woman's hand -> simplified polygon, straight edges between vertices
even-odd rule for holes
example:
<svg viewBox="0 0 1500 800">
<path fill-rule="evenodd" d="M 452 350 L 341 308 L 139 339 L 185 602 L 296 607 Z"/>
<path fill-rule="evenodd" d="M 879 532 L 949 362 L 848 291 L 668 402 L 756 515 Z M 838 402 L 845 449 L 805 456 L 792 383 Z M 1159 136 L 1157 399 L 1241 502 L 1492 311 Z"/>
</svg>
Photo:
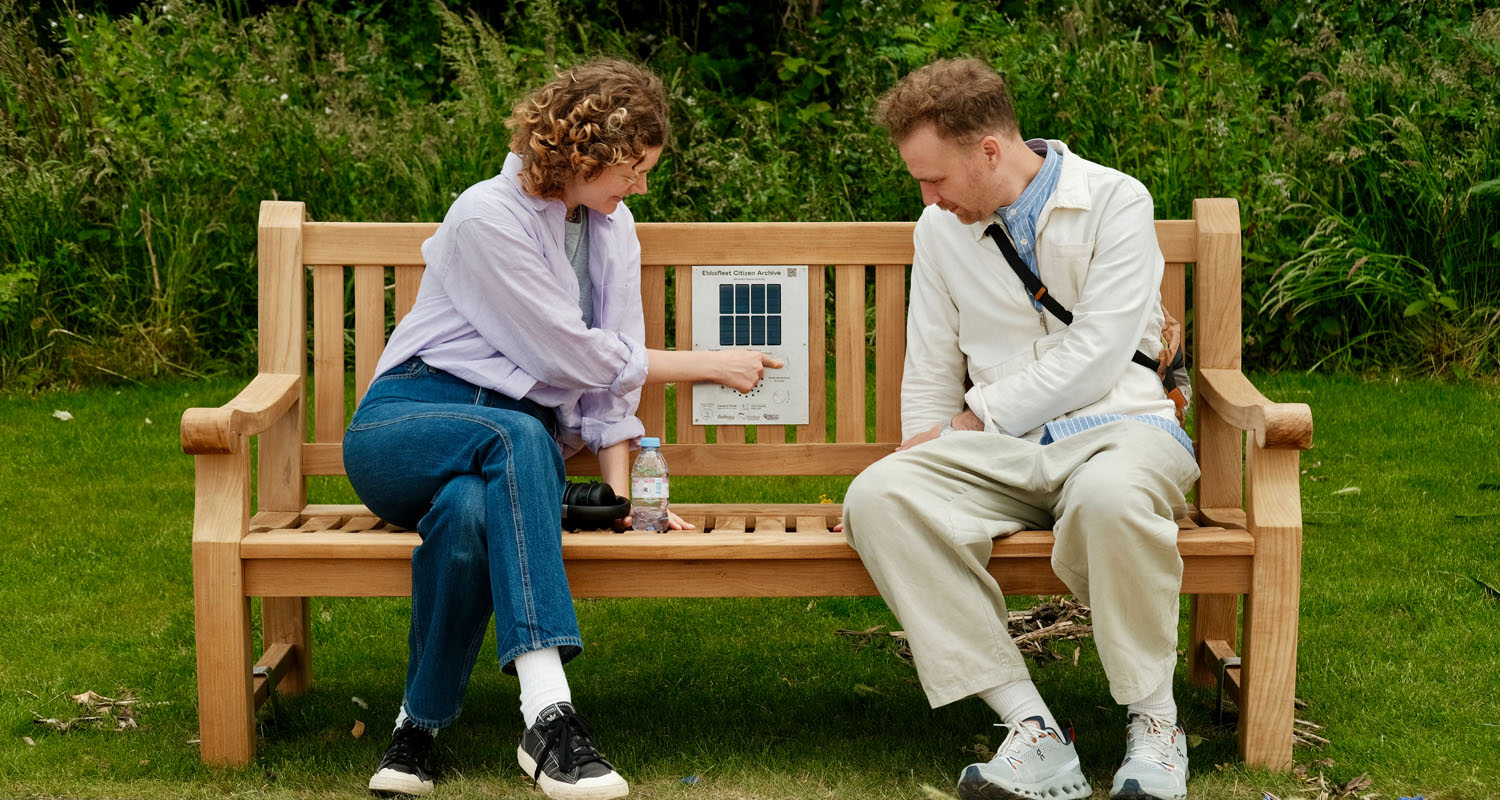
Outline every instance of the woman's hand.
<svg viewBox="0 0 1500 800">
<path fill-rule="evenodd" d="M 695 529 L 695 526 L 687 522 L 674 512 L 669 509 L 668 526 L 668 530 L 688 530 Z M 628 515 L 618 522 L 619 530 L 626 530 L 630 529 L 633 521 L 631 516 Z"/>
<path fill-rule="evenodd" d="M 717 371 L 713 381 L 743 393 L 749 393 L 762 379 L 766 368 L 778 369 L 784 366 L 784 362 L 767 354 L 751 350 L 725 350 L 714 353 Z"/>
</svg>

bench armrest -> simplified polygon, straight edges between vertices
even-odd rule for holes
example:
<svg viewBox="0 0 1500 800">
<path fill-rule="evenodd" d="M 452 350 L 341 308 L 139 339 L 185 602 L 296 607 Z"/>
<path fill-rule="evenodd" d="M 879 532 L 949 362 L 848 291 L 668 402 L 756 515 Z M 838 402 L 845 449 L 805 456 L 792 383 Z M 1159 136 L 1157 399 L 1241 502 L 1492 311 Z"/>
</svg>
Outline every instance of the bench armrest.
<svg viewBox="0 0 1500 800">
<path fill-rule="evenodd" d="M 1254 432 L 1256 444 L 1262 448 L 1304 450 L 1310 448 L 1312 436 L 1312 418 L 1309 406 L 1303 403 L 1272 403 L 1238 369 L 1199 369 L 1198 391 L 1214 412 L 1231 425 L 1242 430 Z"/>
<path fill-rule="evenodd" d="M 183 451 L 191 455 L 226 454 L 236 452 L 240 438 L 264 432 L 297 401 L 302 391 L 302 377 L 294 374 L 260 373 L 232 400 L 218 408 L 190 408 L 184 412 L 181 423 L 181 440 Z"/>
</svg>

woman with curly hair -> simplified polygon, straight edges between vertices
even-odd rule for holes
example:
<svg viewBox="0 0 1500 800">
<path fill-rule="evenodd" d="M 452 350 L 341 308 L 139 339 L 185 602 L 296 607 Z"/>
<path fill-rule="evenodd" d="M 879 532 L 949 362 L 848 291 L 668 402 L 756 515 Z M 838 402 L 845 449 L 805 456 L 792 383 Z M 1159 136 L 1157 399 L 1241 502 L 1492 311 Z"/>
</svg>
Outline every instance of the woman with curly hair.
<svg viewBox="0 0 1500 800">
<path fill-rule="evenodd" d="M 645 432 L 635 413 L 643 383 L 708 380 L 748 392 L 776 361 L 753 351 L 677 352 L 646 349 L 640 290 L 640 248 L 624 198 L 644 192 L 667 138 L 667 108 L 660 78 L 627 62 L 603 59 L 563 72 L 514 106 L 511 151 L 500 175 L 471 187 L 454 202 L 436 233 L 421 246 L 427 264 L 414 306 L 394 331 L 343 442 L 346 472 L 359 497 L 380 517 L 417 531 L 423 540 L 412 555 L 412 596 L 407 679 L 392 741 L 368 786 L 376 792 L 419 795 L 432 791 L 432 737 L 456 719 L 490 616 L 495 617 L 499 664 L 519 679 L 524 731 L 517 755 L 521 767 L 551 798 L 615 798 L 628 793 L 627 783 L 597 751 L 589 726 L 573 707 L 563 666 L 583 648 L 561 556 L 559 517 L 565 480 L 563 459 L 586 445 L 598 454 L 602 478 L 618 495 L 629 497 L 629 451 Z M 673 514 L 671 528 L 687 527 Z"/>
</svg>

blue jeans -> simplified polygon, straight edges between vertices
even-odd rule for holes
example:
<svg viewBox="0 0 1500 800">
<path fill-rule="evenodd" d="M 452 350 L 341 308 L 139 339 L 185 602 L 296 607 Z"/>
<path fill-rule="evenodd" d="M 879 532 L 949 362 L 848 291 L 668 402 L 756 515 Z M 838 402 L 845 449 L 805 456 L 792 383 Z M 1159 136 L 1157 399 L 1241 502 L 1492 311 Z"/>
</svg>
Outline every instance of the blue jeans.
<svg viewBox="0 0 1500 800">
<path fill-rule="evenodd" d="M 495 615 L 499 664 L 513 675 L 513 660 L 522 653 L 557 646 L 565 662 L 581 652 L 582 643 L 561 556 L 560 507 L 565 477 L 563 459 L 553 437 L 556 424 L 553 412 L 530 401 L 513 399 L 433 369 L 416 357 L 376 378 L 347 427 L 343 447 L 346 472 L 361 500 L 380 518 L 419 532 L 422 542 L 412 554 L 412 596 L 408 668 L 404 704 L 408 717 L 423 727 L 437 729 L 452 723 L 461 711 L 463 698 L 491 613 Z"/>
</svg>

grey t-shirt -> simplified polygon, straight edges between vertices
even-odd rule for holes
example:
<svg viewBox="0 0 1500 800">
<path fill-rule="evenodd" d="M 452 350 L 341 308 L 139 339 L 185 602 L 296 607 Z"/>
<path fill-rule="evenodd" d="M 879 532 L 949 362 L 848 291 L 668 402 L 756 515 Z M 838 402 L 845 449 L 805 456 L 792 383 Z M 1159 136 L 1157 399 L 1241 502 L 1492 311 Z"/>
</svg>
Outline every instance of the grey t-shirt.
<svg viewBox="0 0 1500 800">
<path fill-rule="evenodd" d="M 579 303 L 583 320 L 587 326 L 593 327 L 592 288 L 589 270 L 588 221 L 589 215 L 587 209 L 583 209 L 578 222 L 565 222 L 565 250 L 579 282 Z"/>
</svg>

